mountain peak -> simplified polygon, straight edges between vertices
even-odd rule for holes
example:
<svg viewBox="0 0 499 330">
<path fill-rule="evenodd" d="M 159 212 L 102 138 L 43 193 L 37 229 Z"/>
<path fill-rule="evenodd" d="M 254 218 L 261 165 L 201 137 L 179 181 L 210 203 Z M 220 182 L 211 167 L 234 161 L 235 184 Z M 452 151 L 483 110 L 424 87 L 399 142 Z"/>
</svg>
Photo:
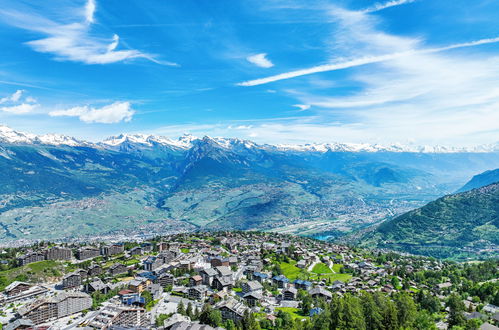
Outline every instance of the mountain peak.
<svg viewBox="0 0 499 330">
<path fill-rule="evenodd" d="M 258 144 L 252 141 L 238 138 L 229 138 L 205 136 L 201 138 L 189 134 L 185 134 L 175 139 L 159 135 L 122 133 L 108 138 L 97 144 L 76 139 L 69 136 L 58 134 L 50 134 L 38 135 L 16 131 L 9 127 L 0 124 L 0 142 L 12 144 L 33 144 L 79 146 L 100 146 L 110 148 L 116 148 L 125 143 L 135 145 L 139 148 L 144 147 L 148 148 L 158 145 L 176 149 L 186 150 L 192 147 L 198 141 L 215 144 L 220 147 L 227 149 L 278 150 L 283 151 L 306 152 L 396 152 L 423 153 L 476 153 L 499 152 L 499 143 L 466 148 L 439 146 L 425 146 L 405 145 L 397 143 L 389 145 L 362 143 L 318 143 L 296 144 Z"/>
<path fill-rule="evenodd" d="M 77 146 L 88 145 L 91 143 L 80 141 L 72 137 L 67 136 L 59 134 L 50 134 L 38 135 L 16 131 L 9 127 L 4 125 L 0 125 L 0 141 L 5 143 L 20 144 L 32 144 L 55 145 L 60 145 Z"/>
</svg>

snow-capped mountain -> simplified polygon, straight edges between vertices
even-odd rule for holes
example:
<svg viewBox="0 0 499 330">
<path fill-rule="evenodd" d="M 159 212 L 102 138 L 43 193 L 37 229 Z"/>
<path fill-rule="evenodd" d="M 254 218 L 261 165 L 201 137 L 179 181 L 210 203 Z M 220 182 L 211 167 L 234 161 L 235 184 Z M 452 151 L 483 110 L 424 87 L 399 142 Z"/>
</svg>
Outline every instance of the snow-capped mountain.
<svg viewBox="0 0 499 330">
<path fill-rule="evenodd" d="M 13 240 L 26 236 L 26 228 L 37 228 L 26 237 L 32 238 L 107 232 L 124 228 L 122 223 L 128 221 L 129 228 L 160 217 L 211 229 L 267 229 L 316 220 L 321 217 L 340 220 L 339 225 L 347 231 L 424 204 L 430 200 L 456 190 L 474 175 L 489 169 L 499 168 L 499 152 L 490 152 L 495 146 L 480 147 L 479 153 L 459 153 L 460 149 L 437 147 L 410 147 L 399 145 L 354 144 L 342 143 L 294 145 L 270 145 L 234 138 L 181 136 L 177 139 L 147 134 L 123 134 L 95 143 L 81 141 L 67 136 L 54 134 L 37 135 L 20 132 L 0 125 L 0 170 L 7 175 L 0 176 L 1 213 L 5 231 L 0 230 L 0 240 Z M 110 215 L 106 218 L 99 217 L 103 211 Z"/>
<path fill-rule="evenodd" d="M 14 130 L 9 127 L 0 124 L 0 142 L 12 144 L 31 144 L 54 145 L 81 146 L 88 146 L 93 144 L 88 142 L 78 140 L 72 137 L 67 136 L 59 134 L 51 134 L 37 135 L 29 133 L 19 132 Z"/>
<path fill-rule="evenodd" d="M 122 134 L 110 137 L 99 143 L 95 143 L 79 140 L 69 136 L 57 134 L 50 134 L 38 135 L 16 131 L 6 126 L 0 125 L 0 142 L 11 144 L 29 144 L 77 146 L 98 147 L 124 151 L 131 149 L 151 148 L 155 146 L 161 146 L 178 150 L 187 150 L 193 147 L 196 141 L 210 141 L 225 149 L 238 150 L 258 149 L 275 151 L 310 152 L 324 153 L 329 152 L 400 152 L 423 153 L 476 153 L 499 152 L 499 143 L 469 147 L 425 146 L 395 144 L 387 145 L 360 143 L 333 143 L 311 144 L 258 144 L 252 141 L 235 138 L 209 137 L 200 138 L 187 134 L 175 139 L 158 135 L 136 134 Z"/>
</svg>

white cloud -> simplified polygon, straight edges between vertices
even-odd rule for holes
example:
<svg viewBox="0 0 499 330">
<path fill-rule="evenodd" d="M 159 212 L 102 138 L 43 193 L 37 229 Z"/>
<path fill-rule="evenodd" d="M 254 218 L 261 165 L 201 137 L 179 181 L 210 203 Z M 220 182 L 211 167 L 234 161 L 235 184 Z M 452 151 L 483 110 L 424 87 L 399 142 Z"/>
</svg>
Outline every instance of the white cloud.
<svg viewBox="0 0 499 330">
<path fill-rule="evenodd" d="M 369 64 L 373 64 L 397 59 L 417 54 L 426 54 L 442 52 L 448 50 L 459 48 L 469 47 L 499 42 L 499 37 L 494 38 L 482 39 L 464 43 L 460 43 L 441 47 L 416 50 L 412 50 L 375 56 L 367 56 L 343 62 L 331 64 L 320 65 L 309 68 L 284 73 L 268 77 L 238 83 L 239 86 L 253 86 L 260 85 L 282 80 L 289 79 L 312 74 L 324 72 L 340 70 Z"/>
<path fill-rule="evenodd" d="M 292 106 L 299 108 L 299 111 L 304 111 L 310 109 L 311 105 L 305 104 L 296 104 Z"/>
<path fill-rule="evenodd" d="M 419 48 L 420 39 L 390 35 L 378 29 L 378 21 L 363 13 L 339 10 L 332 12 L 340 26 L 332 36 L 333 41 L 345 46 L 342 51 L 355 55 L 367 54 L 376 59 L 382 51 L 404 56 L 391 56 L 390 60 L 374 62 L 366 68 L 346 73 L 348 84 L 359 87 L 347 93 L 338 94 L 334 88 L 327 92 L 313 90 L 309 87 L 288 92 L 302 103 L 312 105 L 319 117 L 306 125 L 301 123 L 288 124 L 282 127 L 270 127 L 274 133 L 286 134 L 284 128 L 297 134 L 305 134 L 306 129 L 314 130 L 308 135 L 318 140 L 339 138 L 343 141 L 360 142 L 372 141 L 387 142 L 415 140 L 419 143 L 435 144 L 468 145 L 497 142 L 499 129 L 499 89 L 491 86 L 499 86 L 499 56 L 489 53 L 476 51 L 470 55 L 444 52 L 448 50 L 499 42 L 499 37 L 433 48 Z"/>
<path fill-rule="evenodd" d="M 362 11 L 364 13 L 370 13 L 382 10 L 388 8 L 401 5 L 411 3 L 416 1 L 414 0 L 394 0 L 383 3 L 377 3 L 370 7 Z"/>
<path fill-rule="evenodd" d="M 1 98 L 0 99 L 0 104 L 2 104 L 8 102 L 18 102 L 24 92 L 23 90 L 17 90 L 17 91 L 12 94 L 12 95 Z"/>
<path fill-rule="evenodd" d="M 0 9 L 0 19 L 11 25 L 24 29 L 42 34 L 46 37 L 26 43 L 36 51 L 43 53 L 53 54 L 56 60 L 79 62 L 87 64 L 106 64 L 139 58 L 144 58 L 158 64 L 175 66 L 179 65 L 171 62 L 156 60 L 154 56 L 134 49 L 129 49 L 117 50 L 119 43 L 119 36 L 115 34 L 110 38 L 104 38 L 100 36 L 95 36 L 91 34 L 91 29 L 92 25 L 95 21 L 94 16 L 96 8 L 95 0 L 88 0 L 84 8 L 79 10 L 81 14 L 74 17 L 68 16 L 68 20 L 73 19 L 74 23 L 60 23 L 27 11 Z"/>
<path fill-rule="evenodd" d="M 90 23 L 94 23 L 94 14 L 96 9 L 96 5 L 95 0 L 88 0 L 85 6 L 85 16 L 86 22 Z"/>
<path fill-rule="evenodd" d="M 129 122 L 135 113 L 129 102 L 116 102 L 109 105 L 104 106 L 100 108 L 96 108 L 87 106 L 74 107 L 69 109 L 53 111 L 49 113 L 50 116 L 55 117 L 65 116 L 68 117 L 77 117 L 82 121 L 86 123 L 107 123 L 105 124 L 118 123 L 124 121 Z"/>
<path fill-rule="evenodd" d="M 35 109 L 40 105 L 37 104 L 24 103 L 17 105 L 0 107 L 1 111 L 10 113 L 15 114 L 24 114 L 32 112 Z"/>
<path fill-rule="evenodd" d="M 270 60 L 266 58 L 267 54 L 265 53 L 259 53 L 261 54 L 257 54 L 249 56 L 246 58 L 248 62 L 249 62 L 263 68 L 269 68 L 274 66 L 274 65 Z"/>
<path fill-rule="evenodd" d="M 0 99 L 0 104 L 7 104 L 6 106 L 0 107 L 0 111 L 7 112 L 13 114 L 26 114 L 31 112 L 36 109 L 39 105 L 33 97 L 29 96 L 24 98 L 24 102 L 21 97 L 25 94 L 25 90 L 18 90 L 11 95 L 1 98 Z"/>
</svg>

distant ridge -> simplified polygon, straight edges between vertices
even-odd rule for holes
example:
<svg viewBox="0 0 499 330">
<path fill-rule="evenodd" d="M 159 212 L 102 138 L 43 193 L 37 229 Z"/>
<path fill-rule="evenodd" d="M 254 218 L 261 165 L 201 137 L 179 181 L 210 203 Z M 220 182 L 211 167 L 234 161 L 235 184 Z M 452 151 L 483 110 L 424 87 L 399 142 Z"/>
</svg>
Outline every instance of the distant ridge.
<svg viewBox="0 0 499 330">
<path fill-rule="evenodd" d="M 337 143 L 307 144 L 278 144 L 274 145 L 266 144 L 257 144 L 251 141 L 235 138 L 207 137 L 203 137 L 209 139 L 222 147 L 230 148 L 236 145 L 243 145 L 247 148 L 253 148 L 267 150 L 326 153 L 324 152 L 390 152 L 431 153 L 478 153 L 499 152 L 499 143 L 472 147 L 423 146 L 417 146 L 398 144 L 385 145 L 362 143 Z M 130 134 L 126 133 L 110 137 L 100 142 L 95 143 L 81 140 L 68 136 L 59 134 L 50 134 L 38 135 L 16 131 L 8 126 L 0 125 L 0 142 L 14 144 L 68 145 L 69 146 L 80 146 L 100 148 L 118 148 L 124 144 L 133 144 L 137 146 L 148 147 L 155 145 L 160 145 L 173 148 L 182 149 L 188 149 L 192 147 L 194 141 L 198 141 L 204 139 L 190 135 L 184 135 L 175 140 L 164 136 L 143 134 Z"/>
<path fill-rule="evenodd" d="M 474 177 L 461 188 L 457 191 L 459 192 L 463 192 L 478 188 L 499 182 L 499 169 L 494 169 L 496 170 L 490 170 L 474 176 Z"/>
<path fill-rule="evenodd" d="M 443 258 L 465 259 L 469 257 L 475 258 L 479 256 L 497 256 L 499 252 L 499 182 L 469 191 L 445 196 L 419 208 L 408 212 L 382 224 L 377 228 L 361 237 L 356 239 L 361 245 L 382 248 L 392 249 L 407 252 Z"/>
</svg>

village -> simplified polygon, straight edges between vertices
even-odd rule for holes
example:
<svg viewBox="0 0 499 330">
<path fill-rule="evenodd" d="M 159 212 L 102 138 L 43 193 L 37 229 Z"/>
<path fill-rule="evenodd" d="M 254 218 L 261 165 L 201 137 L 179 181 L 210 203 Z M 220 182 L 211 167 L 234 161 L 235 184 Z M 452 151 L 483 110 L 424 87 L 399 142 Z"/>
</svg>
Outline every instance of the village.
<svg viewBox="0 0 499 330">
<path fill-rule="evenodd" d="M 436 304 L 435 315 L 439 315 L 434 324 L 437 329 L 447 329 L 452 310 L 447 303 L 451 294 L 461 291 L 462 283 L 451 276 L 425 277 L 425 274 L 443 274 L 456 265 L 433 259 L 351 248 L 302 237 L 254 232 L 212 232 L 171 235 L 141 242 L 111 242 L 88 245 L 83 243 L 65 244 L 44 243 L 16 250 L 15 257 L 16 267 L 2 272 L 8 281 L 0 297 L 0 322 L 4 329 L 70 329 L 75 328 L 102 329 L 198 329 L 231 328 L 255 320 L 262 328 L 279 329 L 287 319 L 297 322 L 307 322 L 321 316 L 326 305 L 338 297 L 367 293 L 380 293 L 387 296 L 403 293 L 421 300 L 426 299 Z M 499 307 L 471 296 L 461 300 L 467 309 L 461 315 L 467 320 L 476 319 L 482 329 L 498 329 Z M 19 269 L 30 269 L 27 275 L 14 272 Z M 2 259 L 3 265 L 14 261 Z M 36 277 L 37 269 L 43 277 Z M 14 279 L 7 275 L 18 274 Z"/>
</svg>

